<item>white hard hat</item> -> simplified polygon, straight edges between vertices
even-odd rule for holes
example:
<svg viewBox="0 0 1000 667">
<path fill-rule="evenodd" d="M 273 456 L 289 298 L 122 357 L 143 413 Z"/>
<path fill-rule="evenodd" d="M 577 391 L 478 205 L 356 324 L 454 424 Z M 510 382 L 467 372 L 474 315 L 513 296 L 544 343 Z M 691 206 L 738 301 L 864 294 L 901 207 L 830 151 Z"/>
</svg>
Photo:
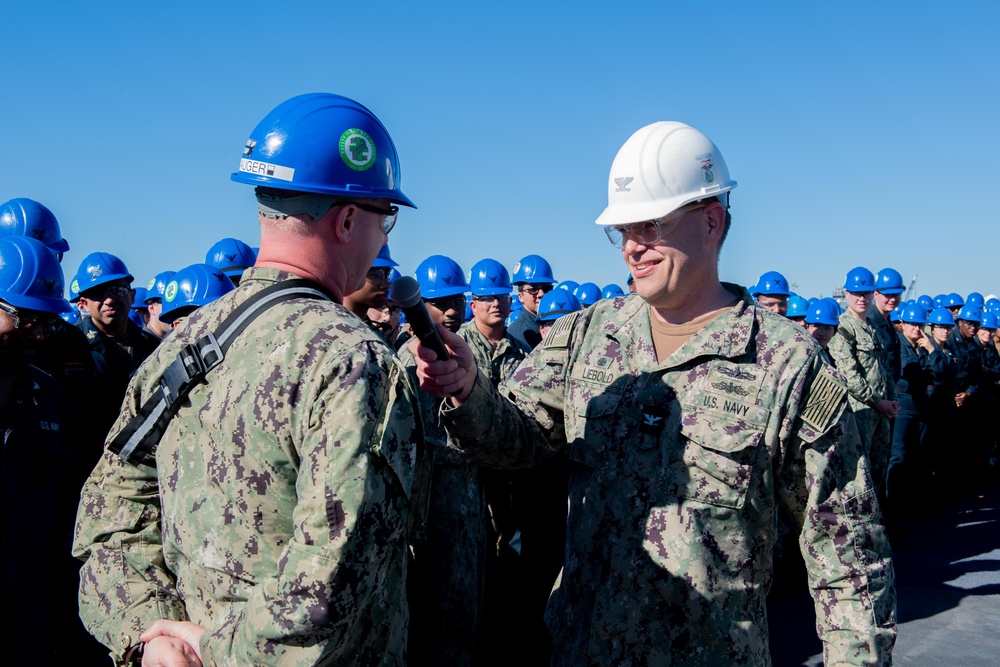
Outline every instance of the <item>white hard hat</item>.
<svg viewBox="0 0 1000 667">
<path fill-rule="evenodd" d="M 680 122 L 662 121 L 641 128 L 628 139 L 616 155 L 609 176 L 608 205 L 595 223 L 602 226 L 625 225 L 660 218 L 690 202 L 721 195 L 733 189 L 737 183 L 731 179 L 724 159 L 715 144 L 698 130 Z"/>
</svg>

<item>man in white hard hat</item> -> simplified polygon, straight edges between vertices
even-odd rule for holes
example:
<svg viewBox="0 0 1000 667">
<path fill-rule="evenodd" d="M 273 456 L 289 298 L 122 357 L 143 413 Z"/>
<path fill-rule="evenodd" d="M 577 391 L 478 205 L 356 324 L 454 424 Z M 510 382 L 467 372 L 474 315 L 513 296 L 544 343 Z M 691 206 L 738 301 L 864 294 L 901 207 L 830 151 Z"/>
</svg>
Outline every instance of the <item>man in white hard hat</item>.
<svg viewBox="0 0 1000 667">
<path fill-rule="evenodd" d="M 743 288 L 719 281 L 717 260 L 730 223 L 729 192 L 736 186 L 717 147 L 702 133 L 680 122 L 659 122 L 638 130 L 621 148 L 610 171 L 608 206 L 597 220 L 623 254 L 641 299 L 602 300 L 587 310 L 562 317 L 543 342 L 497 390 L 475 367 L 469 349 L 455 336 L 442 332 L 453 359 L 435 362 L 433 353 L 413 342 L 423 389 L 449 397 L 441 417 L 457 445 L 486 465 L 525 466 L 563 449 L 570 461 L 568 534 L 563 572 L 550 597 L 546 618 L 553 638 L 553 664 L 769 665 L 765 596 L 770 585 L 775 511 L 784 504 L 797 524 L 827 664 L 889 664 L 895 637 L 894 574 L 869 471 L 847 403 L 845 380 L 823 360 L 821 349 L 802 327 L 756 306 Z"/>
</svg>

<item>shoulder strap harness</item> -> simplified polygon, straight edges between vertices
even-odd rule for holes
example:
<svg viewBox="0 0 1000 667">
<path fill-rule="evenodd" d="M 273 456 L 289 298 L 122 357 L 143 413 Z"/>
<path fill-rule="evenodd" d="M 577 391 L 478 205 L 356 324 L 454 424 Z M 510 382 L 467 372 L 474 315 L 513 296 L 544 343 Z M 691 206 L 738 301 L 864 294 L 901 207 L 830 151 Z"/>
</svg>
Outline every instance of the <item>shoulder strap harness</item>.
<svg viewBox="0 0 1000 667">
<path fill-rule="evenodd" d="M 208 332 L 193 342 L 183 347 L 158 380 L 159 388 L 142 406 L 139 412 L 108 445 L 109 449 L 127 463 L 137 465 L 152 453 L 181 404 L 210 371 L 222 363 L 226 352 L 237 337 L 261 314 L 275 304 L 295 298 L 330 299 L 313 281 L 297 279 L 276 283 L 254 294 L 229 315 L 215 332 Z"/>
</svg>

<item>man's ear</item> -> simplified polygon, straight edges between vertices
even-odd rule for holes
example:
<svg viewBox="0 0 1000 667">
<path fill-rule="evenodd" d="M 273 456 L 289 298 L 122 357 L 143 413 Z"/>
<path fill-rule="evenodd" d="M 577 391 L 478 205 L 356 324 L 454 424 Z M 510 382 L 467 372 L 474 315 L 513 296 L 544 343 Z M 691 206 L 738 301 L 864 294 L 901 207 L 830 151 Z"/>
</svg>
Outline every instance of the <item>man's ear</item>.
<svg viewBox="0 0 1000 667">
<path fill-rule="evenodd" d="M 340 244 L 347 244 L 352 240 L 354 227 L 357 221 L 356 213 L 358 209 L 352 205 L 333 206 L 320 220 L 318 224 L 328 227 L 328 233 L 331 233 Z"/>
<path fill-rule="evenodd" d="M 709 245 L 713 247 L 718 247 L 721 243 L 724 234 L 725 226 L 726 212 L 724 206 L 720 203 L 716 201 L 709 204 L 705 209 L 704 223 L 707 227 L 707 235 L 706 239 Z"/>
</svg>

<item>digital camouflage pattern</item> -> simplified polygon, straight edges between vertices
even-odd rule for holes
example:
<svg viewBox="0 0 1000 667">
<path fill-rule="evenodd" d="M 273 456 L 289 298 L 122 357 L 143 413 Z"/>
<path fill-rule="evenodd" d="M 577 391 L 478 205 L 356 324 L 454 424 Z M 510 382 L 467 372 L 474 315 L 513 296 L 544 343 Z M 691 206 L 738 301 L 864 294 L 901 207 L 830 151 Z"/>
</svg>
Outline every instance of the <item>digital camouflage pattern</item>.
<svg viewBox="0 0 1000 667">
<path fill-rule="evenodd" d="M 510 376 L 531 350 L 528 346 L 507 333 L 495 347 L 478 329 L 473 320 L 462 325 L 458 333 L 470 346 L 477 364 L 495 385 L 506 380 Z"/>
<path fill-rule="evenodd" d="M 417 492 L 419 425 L 413 391 L 402 363 L 370 329 L 339 304 L 317 299 L 295 299 L 270 307 L 235 340 L 223 363 L 208 375 L 209 390 L 196 388 L 169 426 L 152 460 L 133 468 L 106 451 L 83 490 L 73 551 L 81 560 L 80 616 L 92 634 L 119 654 L 157 619 L 190 620 L 208 629 L 200 645 L 205 664 L 232 667 L 254 665 L 404 664 L 407 627 L 405 583 L 410 496 Z M 181 347 L 220 324 L 249 295 L 293 274 L 253 267 L 236 290 L 189 316 L 144 364 L 130 384 L 121 416 L 108 439 L 113 438 L 157 387 L 156 380 Z"/>
<path fill-rule="evenodd" d="M 546 618 L 554 640 L 554 665 L 770 665 L 765 599 L 770 584 L 775 511 L 783 502 L 801 528 L 800 539 L 827 664 L 889 664 L 895 637 L 895 597 L 890 554 L 865 457 L 847 404 L 844 378 L 821 360 L 819 347 L 804 329 L 754 305 L 744 289 L 726 285 L 743 298 L 690 339 L 662 364 L 657 364 L 650 329 L 650 307 L 638 296 L 604 301 L 561 320 L 497 393 L 483 375 L 462 407 L 442 409 L 442 417 L 458 445 L 485 463 L 514 467 L 528 464 L 564 447 L 570 461 L 568 538 L 564 569 L 550 599 Z"/>
<path fill-rule="evenodd" d="M 870 460 L 872 476 L 879 494 L 883 499 L 891 445 L 891 431 L 889 421 L 877 413 L 873 407 L 879 400 L 895 400 L 895 380 L 892 375 L 883 337 L 874 326 L 870 318 L 865 323 L 846 312 L 840 316 L 840 323 L 836 333 L 828 344 L 828 350 L 838 369 L 847 380 L 850 406 L 854 413 L 858 431 Z"/>
<path fill-rule="evenodd" d="M 418 392 L 418 401 L 424 428 L 425 451 L 433 465 L 427 511 L 412 541 L 413 560 L 409 572 L 411 624 L 408 652 L 410 663 L 416 665 L 472 665 L 475 657 L 474 638 L 482 604 L 486 543 L 486 509 L 478 465 L 448 445 L 448 436 L 438 417 L 441 399 L 424 392 Z M 415 358 L 406 346 L 398 353 L 413 381 L 417 382 Z"/>
</svg>

